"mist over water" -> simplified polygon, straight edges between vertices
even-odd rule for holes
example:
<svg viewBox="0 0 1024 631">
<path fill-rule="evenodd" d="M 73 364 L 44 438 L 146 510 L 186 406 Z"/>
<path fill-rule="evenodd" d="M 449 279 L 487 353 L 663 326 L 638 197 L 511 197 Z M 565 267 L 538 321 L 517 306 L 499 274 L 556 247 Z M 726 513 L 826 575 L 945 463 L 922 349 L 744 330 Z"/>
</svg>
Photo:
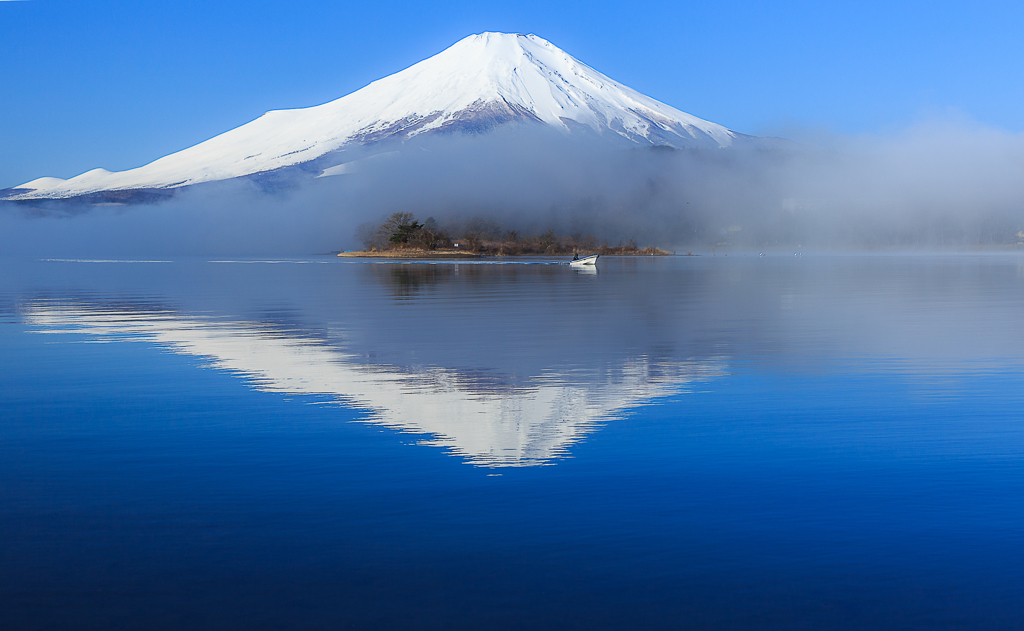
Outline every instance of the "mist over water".
<svg viewBox="0 0 1024 631">
<path fill-rule="evenodd" d="M 153 205 L 84 207 L 45 203 L 33 209 L 8 203 L 0 209 L 0 243 L 6 252 L 47 255 L 304 254 L 357 248 L 356 227 L 396 212 L 411 212 L 421 221 L 429 217 L 456 230 L 474 220 L 530 235 L 552 229 L 561 234 L 593 235 L 614 244 L 631 240 L 676 251 L 943 249 L 1015 246 L 1024 239 L 1024 137 L 962 120 L 934 120 L 894 134 L 856 137 L 795 133 L 796 140 L 773 139 L 716 151 L 641 147 L 582 134 L 568 136 L 533 127 L 508 127 L 477 135 L 419 137 L 403 145 L 354 150 L 345 156 L 345 175 L 302 180 L 272 189 L 247 181 L 204 185 L 180 192 L 173 200 Z"/>
</svg>

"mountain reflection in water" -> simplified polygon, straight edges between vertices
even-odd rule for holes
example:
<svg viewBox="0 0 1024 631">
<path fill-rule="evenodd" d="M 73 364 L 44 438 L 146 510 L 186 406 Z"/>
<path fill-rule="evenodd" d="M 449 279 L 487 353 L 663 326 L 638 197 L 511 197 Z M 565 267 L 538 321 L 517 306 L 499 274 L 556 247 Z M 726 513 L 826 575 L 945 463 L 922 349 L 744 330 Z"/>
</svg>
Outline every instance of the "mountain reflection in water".
<svg viewBox="0 0 1024 631">
<path fill-rule="evenodd" d="M 256 390 L 302 395 L 330 395 L 345 404 L 373 411 L 366 421 L 402 431 L 432 436 L 422 444 L 444 447 L 476 466 L 507 467 L 542 465 L 567 454 L 569 448 L 603 421 L 616 419 L 627 409 L 682 390 L 693 382 L 724 375 L 725 365 L 722 359 L 676 362 L 660 361 L 640 355 L 619 364 L 565 372 L 550 370 L 534 375 L 503 378 L 496 372 L 477 373 L 448 368 L 404 366 L 358 362 L 355 356 L 305 332 L 263 322 L 232 321 L 185 315 L 143 304 L 91 304 L 79 301 L 36 300 L 22 306 L 22 316 L 37 331 L 51 333 L 80 333 L 105 341 L 142 339 L 179 354 L 210 358 L 212 367 L 247 377 Z M 391 267 L 401 288 L 409 284 Z"/>
<path fill-rule="evenodd" d="M 80 332 L 98 340 L 145 339 L 180 354 L 209 358 L 214 367 L 244 376 L 256 390 L 329 397 L 371 413 L 366 422 L 427 436 L 424 443 L 443 447 L 474 465 L 493 467 L 551 464 L 601 423 L 622 417 L 628 410 L 741 370 L 804 374 L 883 370 L 926 397 L 956 396 L 962 375 L 1019 366 L 1024 347 L 1016 331 L 1023 296 L 1017 291 L 1024 273 L 1019 257 L 883 257 L 758 258 L 609 258 L 599 276 L 582 275 L 555 260 L 540 259 L 424 264 L 318 260 L 276 261 L 228 261 L 182 260 L 166 265 L 34 262 L 12 270 L 0 283 L 7 310 L 39 332 Z"/>
</svg>

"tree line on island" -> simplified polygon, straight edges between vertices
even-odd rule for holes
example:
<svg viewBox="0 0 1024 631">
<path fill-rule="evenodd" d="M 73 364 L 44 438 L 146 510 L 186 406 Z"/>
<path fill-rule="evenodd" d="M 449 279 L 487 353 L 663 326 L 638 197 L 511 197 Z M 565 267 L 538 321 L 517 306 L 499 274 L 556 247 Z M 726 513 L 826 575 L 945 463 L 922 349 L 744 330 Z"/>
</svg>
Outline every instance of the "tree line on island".
<svg viewBox="0 0 1024 631">
<path fill-rule="evenodd" d="M 432 216 L 420 223 L 410 212 L 395 212 L 379 224 L 367 223 L 357 228 L 356 237 L 369 252 L 418 251 L 443 252 L 447 251 L 500 256 L 529 255 L 568 255 L 576 253 L 611 255 L 666 255 L 670 253 L 655 247 L 640 248 L 632 239 L 613 245 L 592 235 L 579 234 L 559 235 L 552 228 L 540 234 L 524 234 L 520 231 L 506 229 L 496 222 L 480 218 L 472 219 L 455 229 L 441 226 Z"/>
</svg>

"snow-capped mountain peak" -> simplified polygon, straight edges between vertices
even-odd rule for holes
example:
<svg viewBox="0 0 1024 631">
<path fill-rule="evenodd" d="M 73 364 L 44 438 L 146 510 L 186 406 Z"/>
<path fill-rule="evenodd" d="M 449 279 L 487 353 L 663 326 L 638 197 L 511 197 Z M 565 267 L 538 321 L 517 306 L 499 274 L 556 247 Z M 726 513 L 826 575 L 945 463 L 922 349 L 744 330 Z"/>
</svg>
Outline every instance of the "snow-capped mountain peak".
<svg viewBox="0 0 1024 631">
<path fill-rule="evenodd" d="M 739 135 L 719 125 L 695 117 L 643 95 L 603 75 L 540 37 L 520 34 L 484 33 L 469 36 L 438 54 L 337 100 L 309 108 L 271 111 L 249 123 L 194 146 L 135 169 L 119 172 L 96 169 L 71 179 L 39 178 L 9 191 L 6 199 L 67 198 L 107 191 L 167 189 L 251 175 L 297 165 L 325 162 L 325 156 L 349 146 L 412 138 L 421 134 L 457 131 L 482 131 L 513 121 L 534 121 L 571 133 L 575 127 L 646 145 L 729 147 Z"/>
</svg>

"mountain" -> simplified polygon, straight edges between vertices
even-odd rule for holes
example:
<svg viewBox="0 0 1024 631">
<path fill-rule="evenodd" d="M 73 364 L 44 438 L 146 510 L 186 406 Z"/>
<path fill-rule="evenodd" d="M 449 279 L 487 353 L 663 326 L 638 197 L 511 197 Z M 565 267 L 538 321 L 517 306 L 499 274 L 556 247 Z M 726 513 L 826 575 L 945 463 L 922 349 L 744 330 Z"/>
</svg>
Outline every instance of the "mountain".
<svg viewBox="0 0 1024 631">
<path fill-rule="evenodd" d="M 334 101 L 310 108 L 271 111 L 247 124 L 136 169 L 117 172 L 95 169 L 67 180 L 46 176 L 0 193 L 7 200 L 79 198 L 129 201 L 166 196 L 179 187 L 243 177 L 271 177 L 280 170 L 297 170 L 312 176 L 342 172 L 346 148 L 406 141 L 425 134 L 460 132 L 479 133 L 513 122 L 543 124 L 570 134 L 585 132 L 640 145 L 665 145 L 673 147 L 725 148 L 749 138 L 656 101 L 609 78 L 535 35 L 484 33 L 465 38 L 439 54 Z"/>
</svg>

